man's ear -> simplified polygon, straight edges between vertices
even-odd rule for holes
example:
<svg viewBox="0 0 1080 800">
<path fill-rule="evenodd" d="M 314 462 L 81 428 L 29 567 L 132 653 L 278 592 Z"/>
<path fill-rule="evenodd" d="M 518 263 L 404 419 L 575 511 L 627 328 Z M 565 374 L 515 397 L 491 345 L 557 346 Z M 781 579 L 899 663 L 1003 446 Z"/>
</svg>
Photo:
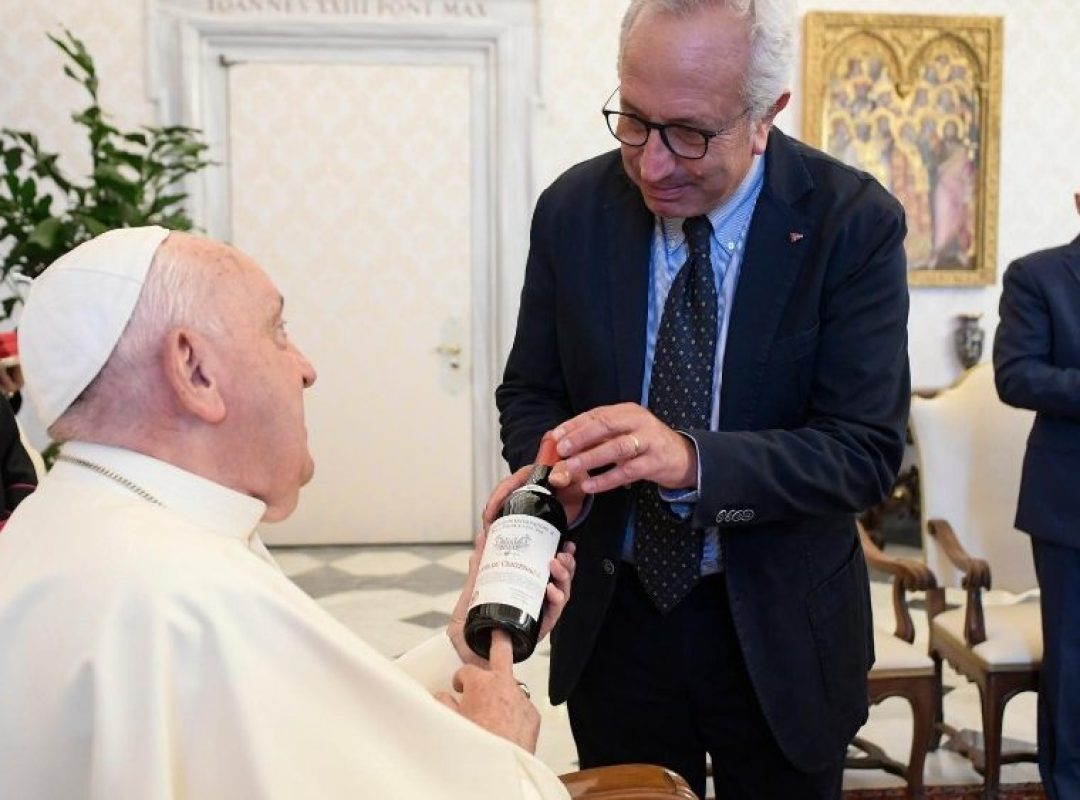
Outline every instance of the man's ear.
<svg viewBox="0 0 1080 800">
<path fill-rule="evenodd" d="M 226 407 L 219 379 L 221 364 L 209 339 L 195 331 L 180 328 L 172 330 L 166 337 L 162 355 L 165 376 L 177 404 L 190 414 L 208 423 L 215 424 L 222 422 L 226 415 Z"/>
<path fill-rule="evenodd" d="M 762 155 L 765 151 L 769 132 L 777 116 L 787 105 L 791 96 L 789 91 L 785 91 L 777 100 L 761 120 L 756 123 L 752 133 L 754 155 Z"/>
</svg>

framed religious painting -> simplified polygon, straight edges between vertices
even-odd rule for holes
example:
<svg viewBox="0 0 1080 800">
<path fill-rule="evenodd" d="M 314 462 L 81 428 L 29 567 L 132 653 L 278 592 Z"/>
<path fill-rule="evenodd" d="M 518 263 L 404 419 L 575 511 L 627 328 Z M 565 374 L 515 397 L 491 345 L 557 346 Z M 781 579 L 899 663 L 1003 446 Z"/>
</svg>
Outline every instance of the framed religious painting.
<svg viewBox="0 0 1080 800">
<path fill-rule="evenodd" d="M 910 285 L 992 285 L 996 279 L 998 184 L 1003 23 L 1001 18 L 811 12 L 805 18 L 803 138 L 831 155 L 876 177 L 904 206 L 909 230 L 905 241 Z"/>
</svg>

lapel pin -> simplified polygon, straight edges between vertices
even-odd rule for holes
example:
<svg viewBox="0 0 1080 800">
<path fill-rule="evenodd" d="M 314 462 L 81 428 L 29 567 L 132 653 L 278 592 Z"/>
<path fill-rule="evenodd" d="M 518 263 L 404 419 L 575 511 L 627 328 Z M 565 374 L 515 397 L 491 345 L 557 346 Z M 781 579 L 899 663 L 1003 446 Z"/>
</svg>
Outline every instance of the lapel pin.
<svg viewBox="0 0 1080 800">
<path fill-rule="evenodd" d="M 800 232 L 794 231 L 790 231 L 789 236 L 790 242 L 793 244 L 799 241 L 804 238 L 804 234 Z"/>
</svg>

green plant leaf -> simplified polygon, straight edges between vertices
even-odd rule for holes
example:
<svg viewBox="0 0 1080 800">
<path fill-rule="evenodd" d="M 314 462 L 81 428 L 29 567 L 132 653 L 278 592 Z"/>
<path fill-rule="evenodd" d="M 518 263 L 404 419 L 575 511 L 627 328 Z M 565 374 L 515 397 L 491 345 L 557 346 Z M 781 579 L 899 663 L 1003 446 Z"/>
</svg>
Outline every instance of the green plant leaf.
<svg viewBox="0 0 1080 800">
<path fill-rule="evenodd" d="M 37 183 L 31 178 L 29 178 L 21 184 L 19 194 L 19 200 L 25 208 L 32 205 L 36 202 L 37 196 Z"/>
<path fill-rule="evenodd" d="M 63 223 L 59 218 L 53 217 L 49 217 L 36 225 L 29 237 L 28 242 L 35 244 L 45 250 L 52 250 L 63 227 Z"/>
<path fill-rule="evenodd" d="M 12 173 L 16 171 L 22 166 L 23 154 L 21 150 L 13 149 L 4 151 L 4 165 L 7 172 Z"/>
<path fill-rule="evenodd" d="M 129 178 L 124 175 L 121 170 L 119 165 L 115 163 L 101 163 L 93 170 L 93 177 L 96 182 L 110 187 L 125 186 L 130 183 Z"/>
<path fill-rule="evenodd" d="M 84 215 L 81 219 L 91 237 L 97 236 L 117 226 L 112 226 L 93 217 Z"/>
<path fill-rule="evenodd" d="M 158 224 L 171 230 L 188 231 L 192 229 L 192 222 L 184 213 L 177 213 L 163 217 Z"/>
<path fill-rule="evenodd" d="M 163 211 L 168 207 L 182 202 L 187 196 L 182 193 L 168 195 L 161 195 L 156 197 L 149 210 L 150 214 L 155 214 Z"/>
<path fill-rule="evenodd" d="M 4 183 L 13 199 L 14 198 L 18 198 L 20 183 L 17 176 L 14 172 L 7 172 L 4 176 Z"/>
<path fill-rule="evenodd" d="M 113 157 L 127 165 L 137 172 L 141 172 L 144 164 L 144 158 L 139 154 L 127 151 L 116 151 Z"/>
<path fill-rule="evenodd" d="M 35 153 L 38 149 L 38 140 L 35 134 L 25 131 L 11 131 L 12 134 L 30 148 Z"/>
</svg>

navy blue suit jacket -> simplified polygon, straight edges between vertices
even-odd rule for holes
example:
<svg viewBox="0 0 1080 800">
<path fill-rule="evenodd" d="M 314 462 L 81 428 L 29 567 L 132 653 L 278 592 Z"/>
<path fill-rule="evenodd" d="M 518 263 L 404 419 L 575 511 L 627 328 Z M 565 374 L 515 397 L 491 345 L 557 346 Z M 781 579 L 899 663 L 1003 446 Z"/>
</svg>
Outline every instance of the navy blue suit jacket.
<svg viewBox="0 0 1080 800">
<path fill-rule="evenodd" d="M 1005 273 L 1000 304 L 1000 321 L 994 345 L 995 380 L 1000 397 L 1007 404 L 1037 411 L 1025 456 L 1015 526 L 1033 536 L 1067 546 L 1080 547 L 1080 494 L 1076 487 L 1076 477 L 1080 472 L 1080 238 L 1067 245 L 1031 254 L 1013 262 Z"/>
<path fill-rule="evenodd" d="M 877 502 L 890 490 L 902 455 L 909 397 L 906 325 L 908 304 L 902 207 L 871 178 L 773 130 L 767 147 L 764 184 L 751 225 L 731 315 L 724 363 L 719 431 L 691 431 L 699 447 L 702 485 L 693 520 L 698 527 L 719 524 L 733 617 L 754 686 L 779 745 L 795 764 L 809 771 L 832 763 L 867 715 L 866 672 L 873 658 L 867 575 L 852 516 Z M 533 460 L 542 434 L 559 422 L 596 406 L 640 399 L 643 376 L 650 247 L 655 219 L 624 172 L 618 152 L 611 152 L 571 168 L 543 193 L 536 208 L 515 340 L 498 394 L 505 457 L 514 469 Z M 583 671 L 614 588 L 629 507 L 629 491 L 622 489 L 599 495 L 576 534 L 578 566 L 572 596 L 553 638 L 550 692 L 553 702 L 565 701 Z"/>
</svg>

